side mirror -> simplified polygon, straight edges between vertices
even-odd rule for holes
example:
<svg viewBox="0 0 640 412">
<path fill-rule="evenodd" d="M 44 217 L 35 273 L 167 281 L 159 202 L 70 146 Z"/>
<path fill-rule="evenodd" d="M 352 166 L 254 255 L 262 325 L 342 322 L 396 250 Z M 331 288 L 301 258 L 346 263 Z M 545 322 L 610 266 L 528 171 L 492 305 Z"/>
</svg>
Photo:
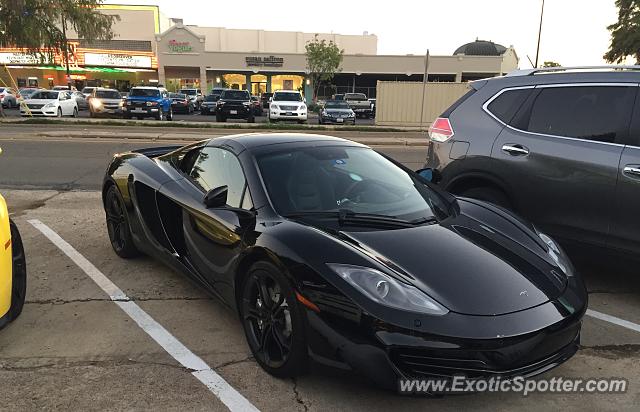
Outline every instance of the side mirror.
<svg viewBox="0 0 640 412">
<path fill-rule="evenodd" d="M 424 169 L 419 169 L 415 171 L 419 176 L 426 180 L 435 184 L 439 183 L 441 179 L 441 175 L 439 171 L 434 169 L 428 168 L 422 168 Z"/>
<path fill-rule="evenodd" d="M 204 199 L 204 203 L 207 208 L 215 208 L 222 207 L 226 206 L 227 201 L 228 189 L 227 185 L 215 188 L 211 190 L 205 195 Z"/>
</svg>

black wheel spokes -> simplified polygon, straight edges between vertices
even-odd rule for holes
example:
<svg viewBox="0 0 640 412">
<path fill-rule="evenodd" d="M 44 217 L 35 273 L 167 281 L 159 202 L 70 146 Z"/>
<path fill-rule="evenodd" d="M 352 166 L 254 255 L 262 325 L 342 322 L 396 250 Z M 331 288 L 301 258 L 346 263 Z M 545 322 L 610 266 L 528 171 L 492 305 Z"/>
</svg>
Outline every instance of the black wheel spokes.
<svg viewBox="0 0 640 412">
<path fill-rule="evenodd" d="M 119 201 L 113 193 L 108 201 L 107 214 L 107 223 L 109 231 L 111 235 L 112 241 L 117 247 L 122 248 L 124 245 L 124 241 L 126 234 L 125 217 Z"/>
<path fill-rule="evenodd" d="M 287 302 L 274 280 L 265 274 L 251 276 L 250 296 L 244 298 L 244 318 L 252 332 L 253 338 L 251 343 L 256 353 L 264 362 L 273 367 L 278 367 L 285 363 L 291 349 L 291 332 L 290 324 L 287 320 L 289 315 Z"/>
</svg>

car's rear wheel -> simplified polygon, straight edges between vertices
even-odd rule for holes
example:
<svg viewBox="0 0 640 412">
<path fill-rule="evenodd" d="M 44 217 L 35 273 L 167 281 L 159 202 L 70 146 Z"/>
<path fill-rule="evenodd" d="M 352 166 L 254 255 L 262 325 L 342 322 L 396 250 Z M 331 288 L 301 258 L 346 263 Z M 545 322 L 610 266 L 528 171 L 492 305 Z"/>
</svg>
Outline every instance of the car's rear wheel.
<svg viewBox="0 0 640 412">
<path fill-rule="evenodd" d="M 275 266 L 266 262 L 258 262 L 251 267 L 242 286 L 242 302 L 240 302 L 240 310 L 246 337 L 251 350 L 256 360 L 264 370 L 277 377 L 291 377 L 300 375 L 306 371 L 308 362 L 307 347 L 305 335 L 305 314 L 297 301 L 295 293 L 288 281 Z"/>
<path fill-rule="evenodd" d="M 140 253 L 133 242 L 127 212 L 121 194 L 115 185 L 111 185 L 107 191 L 105 198 L 105 206 L 106 220 L 110 242 L 115 253 L 122 258 L 131 258 L 139 255 Z"/>
<path fill-rule="evenodd" d="M 10 220 L 11 243 L 12 249 L 12 282 L 11 305 L 9 311 L 9 319 L 12 320 L 18 317 L 21 313 L 25 302 L 27 282 L 27 274 L 25 252 L 20 234 L 14 222 Z"/>
<path fill-rule="evenodd" d="M 461 192 L 460 196 L 472 198 L 489 202 L 502 207 L 509 210 L 513 210 L 513 207 L 507 195 L 501 190 L 493 187 L 487 186 L 482 186 L 480 187 L 475 187 L 467 189 Z"/>
<path fill-rule="evenodd" d="M 173 119 L 173 110 L 174 109 L 170 108 L 166 118 L 168 121 L 172 121 Z"/>
</svg>

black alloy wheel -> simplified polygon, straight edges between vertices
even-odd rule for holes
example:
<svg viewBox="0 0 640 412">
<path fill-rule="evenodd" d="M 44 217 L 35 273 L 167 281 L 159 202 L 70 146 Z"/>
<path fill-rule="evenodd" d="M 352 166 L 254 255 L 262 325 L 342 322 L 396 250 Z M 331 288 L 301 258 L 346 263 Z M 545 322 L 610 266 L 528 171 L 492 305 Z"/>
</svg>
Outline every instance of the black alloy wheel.
<svg viewBox="0 0 640 412">
<path fill-rule="evenodd" d="M 11 245 L 12 249 L 12 283 L 11 304 L 9 312 L 9 316 L 10 320 L 16 319 L 21 313 L 25 302 L 27 283 L 27 272 L 25 252 L 20 234 L 14 222 L 10 220 Z"/>
<path fill-rule="evenodd" d="M 283 275 L 271 264 L 264 262 L 258 262 L 250 270 L 244 283 L 242 293 L 241 312 L 244 329 L 251 350 L 257 362 L 269 373 L 278 377 L 291 377 L 299 375 L 306 370 L 307 362 L 307 351 L 306 340 L 304 336 L 304 315 L 298 303 L 294 292 Z"/>
<path fill-rule="evenodd" d="M 108 190 L 105 199 L 105 207 L 107 228 L 111 244 L 113 249 L 117 255 L 123 258 L 131 258 L 140 254 L 133 242 L 129 225 L 127 213 L 124 204 L 124 202 L 116 186 L 112 185 Z"/>
</svg>

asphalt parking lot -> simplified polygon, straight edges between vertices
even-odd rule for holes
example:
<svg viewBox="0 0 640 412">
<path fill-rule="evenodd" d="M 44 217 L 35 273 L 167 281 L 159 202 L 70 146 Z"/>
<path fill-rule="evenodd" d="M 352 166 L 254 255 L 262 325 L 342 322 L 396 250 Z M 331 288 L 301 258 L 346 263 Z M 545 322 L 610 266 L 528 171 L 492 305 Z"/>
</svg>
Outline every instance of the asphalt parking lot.
<svg viewBox="0 0 640 412">
<path fill-rule="evenodd" d="M 187 368 L 177 362 L 164 348 L 146 332 L 150 325 L 139 325 L 89 277 L 97 271 L 102 274 L 174 338 L 224 380 L 249 404 L 260 410 L 364 410 L 369 411 L 438 409 L 443 410 L 547 410 L 568 409 L 601 410 L 636 410 L 640 402 L 640 331 L 632 328 L 640 324 L 640 283 L 635 262 L 578 256 L 578 267 L 585 274 L 590 294 L 590 310 L 615 317 L 612 322 L 585 316 L 581 350 L 571 360 L 543 376 L 587 378 L 628 378 L 628 391 L 624 394 L 578 394 L 540 393 L 525 397 L 516 393 L 471 394 L 434 398 L 404 397 L 374 388 L 363 377 L 316 367 L 307 375 L 294 380 L 279 380 L 264 373 L 251 357 L 240 324 L 236 316 L 181 275 L 148 258 L 121 260 L 110 249 L 98 187 L 108 153 L 143 146 L 142 142 L 42 142 L 0 141 L 0 147 L 6 148 L 3 157 L 18 153 L 20 157 L 9 169 L 0 167 L 0 188 L 21 231 L 28 259 L 29 280 L 26 306 L 20 318 L 0 332 L 0 409 L 23 410 L 43 409 L 74 410 L 225 410 L 223 402 Z M 423 158 L 424 146 L 407 147 L 383 147 L 379 149 L 413 168 Z M 81 265 L 37 228 L 40 222 L 50 229 L 92 267 Z M 57 171 L 48 176 L 42 165 L 49 158 L 58 158 Z M 32 185 L 39 172 L 45 185 Z M 35 189 L 22 191 L 16 180 Z M 616 318 L 630 323 L 616 325 Z"/>
<path fill-rule="evenodd" d="M 193 122 L 200 122 L 215 123 L 216 119 L 215 115 L 203 115 L 198 110 L 190 114 L 175 113 L 173 121 L 178 122 L 184 121 Z M 375 120 L 373 119 L 358 118 L 356 121 L 356 125 L 362 126 L 375 124 Z M 8 117 L 20 117 L 19 109 L 16 108 L 12 109 L 4 109 L 5 115 Z M 318 118 L 316 113 L 309 113 L 308 124 L 318 124 Z M 264 116 L 255 116 L 255 123 L 267 123 L 266 110 Z M 78 116 L 80 118 L 89 118 L 89 114 L 88 110 L 80 110 Z M 152 122 L 156 120 L 149 118 L 143 120 Z M 233 120 L 235 122 L 245 122 L 242 120 Z"/>
</svg>

